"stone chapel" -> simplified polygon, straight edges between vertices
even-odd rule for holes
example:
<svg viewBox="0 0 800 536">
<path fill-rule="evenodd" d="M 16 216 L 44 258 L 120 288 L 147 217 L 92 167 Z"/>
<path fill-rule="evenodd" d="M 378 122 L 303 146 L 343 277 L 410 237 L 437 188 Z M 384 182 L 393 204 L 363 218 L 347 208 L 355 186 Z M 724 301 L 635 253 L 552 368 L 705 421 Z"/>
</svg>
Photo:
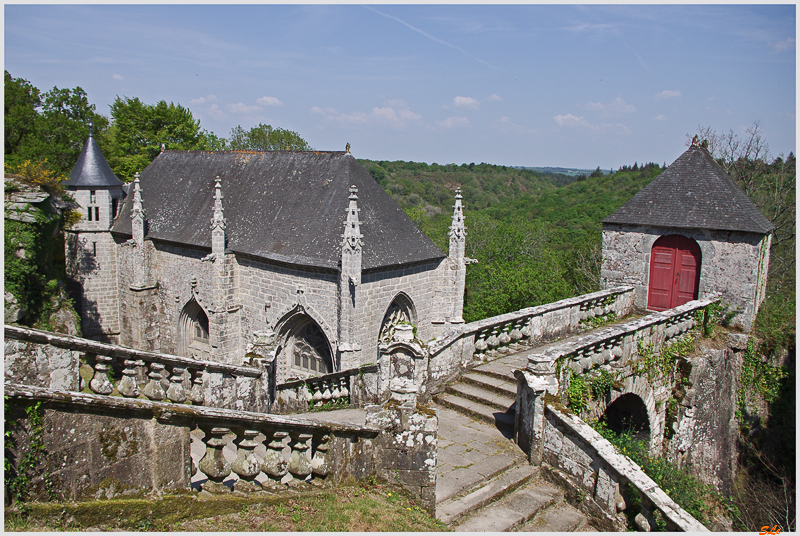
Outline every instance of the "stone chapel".
<svg viewBox="0 0 800 536">
<path fill-rule="evenodd" d="M 408 217 L 347 150 L 252 152 L 164 151 L 127 186 L 114 175 L 91 134 L 65 186 L 78 202 L 84 218 L 66 233 L 67 273 L 85 336 L 134 348 L 241 365 L 250 356 L 272 358 L 277 382 L 324 374 L 377 362 L 379 341 L 388 342 L 397 324 L 413 324 L 418 340 L 428 342 L 462 320 L 465 273 L 464 248 L 465 232 L 460 193 L 456 197 L 448 256 L 439 249 Z"/>
<path fill-rule="evenodd" d="M 641 309 L 662 311 L 693 300 L 719 295 L 722 303 L 732 315 L 730 324 L 749 332 L 765 294 L 773 225 L 713 158 L 705 147 L 695 139 L 690 147 L 665 170 L 619 209 L 603 220 L 601 283 L 604 289 L 620 285 L 633 285 L 635 289 L 634 305 Z"/>
</svg>

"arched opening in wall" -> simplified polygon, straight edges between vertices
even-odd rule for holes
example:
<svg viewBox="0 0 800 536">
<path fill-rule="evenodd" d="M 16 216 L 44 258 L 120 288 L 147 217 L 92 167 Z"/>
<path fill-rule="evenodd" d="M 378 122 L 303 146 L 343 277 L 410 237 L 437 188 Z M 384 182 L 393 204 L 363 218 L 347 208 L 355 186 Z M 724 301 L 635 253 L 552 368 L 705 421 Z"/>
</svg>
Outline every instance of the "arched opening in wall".
<svg viewBox="0 0 800 536">
<path fill-rule="evenodd" d="M 630 432 L 633 437 L 637 439 L 645 439 L 649 441 L 650 437 L 650 424 L 645 404 L 640 397 L 635 394 L 629 393 L 620 396 L 608 406 L 601 420 L 605 422 L 608 429 L 618 434 L 625 432 Z"/>
<path fill-rule="evenodd" d="M 304 314 L 298 314 L 285 323 L 280 332 L 284 335 L 280 338 L 283 342 L 279 352 L 286 367 L 283 379 L 279 377 L 277 381 L 285 381 L 289 378 L 305 378 L 322 375 L 334 372 L 330 343 L 317 323 L 311 318 Z"/>
<path fill-rule="evenodd" d="M 193 298 L 184 306 L 179 317 L 179 334 L 180 336 L 179 347 L 180 354 L 190 358 L 209 360 L 212 354 L 211 347 L 209 340 L 209 319 L 202 307 Z"/>
<path fill-rule="evenodd" d="M 387 309 L 384 316 L 379 333 L 379 343 L 386 343 L 390 342 L 394 333 L 396 325 L 404 323 L 416 325 L 417 318 L 415 309 L 413 303 L 409 297 L 402 292 L 396 296 Z"/>
<path fill-rule="evenodd" d="M 681 235 L 666 235 L 656 240 L 651 250 L 650 261 L 650 268 L 647 309 L 661 311 L 673 308 L 698 298 L 701 263 L 701 250 L 696 241 Z"/>
</svg>

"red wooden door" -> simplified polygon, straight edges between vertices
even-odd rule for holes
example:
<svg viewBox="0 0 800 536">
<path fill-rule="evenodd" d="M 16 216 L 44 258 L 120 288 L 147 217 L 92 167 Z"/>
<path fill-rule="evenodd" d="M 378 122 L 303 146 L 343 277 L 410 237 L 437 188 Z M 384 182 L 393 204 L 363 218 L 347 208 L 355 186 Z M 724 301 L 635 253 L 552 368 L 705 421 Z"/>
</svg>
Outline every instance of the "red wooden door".
<svg viewBox="0 0 800 536">
<path fill-rule="evenodd" d="M 660 311 L 672 308 L 698 298 L 698 294 L 701 257 L 700 248 L 694 240 L 680 235 L 668 235 L 658 239 L 653 246 L 651 251 L 650 274 L 648 298 L 648 309 Z"/>
</svg>

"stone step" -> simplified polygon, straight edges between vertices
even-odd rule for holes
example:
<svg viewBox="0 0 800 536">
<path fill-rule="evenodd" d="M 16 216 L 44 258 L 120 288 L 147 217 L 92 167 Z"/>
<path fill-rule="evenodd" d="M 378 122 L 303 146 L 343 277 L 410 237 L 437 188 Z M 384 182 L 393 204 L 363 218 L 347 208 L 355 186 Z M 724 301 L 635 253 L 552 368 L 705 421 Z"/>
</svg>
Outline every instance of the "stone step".
<svg viewBox="0 0 800 536">
<path fill-rule="evenodd" d="M 469 416 L 497 426 L 506 428 L 510 427 L 513 433 L 514 421 L 514 413 L 507 413 L 467 399 L 456 395 L 445 393 L 440 393 L 433 398 L 437 403 Z"/>
<path fill-rule="evenodd" d="M 471 384 L 458 382 L 447 386 L 445 390 L 446 393 L 462 397 L 472 401 L 495 409 L 505 413 L 516 400 L 497 393 Z"/>
<path fill-rule="evenodd" d="M 516 490 L 499 501 L 491 504 L 477 511 L 464 521 L 452 527 L 455 532 L 508 532 L 524 524 L 546 508 L 563 501 L 563 492 L 551 484 L 539 480 L 521 489 Z"/>
<path fill-rule="evenodd" d="M 436 515 L 439 520 L 446 524 L 450 525 L 473 511 L 495 501 L 523 485 L 530 480 L 538 476 L 539 468 L 525 464 L 516 466 L 510 470 L 497 476 L 469 493 L 460 497 L 451 499 L 443 502 L 436 507 Z"/>
<path fill-rule="evenodd" d="M 524 532 L 577 532 L 592 528 L 589 524 L 588 518 L 578 510 L 566 502 L 554 505 L 538 514 L 532 519 L 516 528 L 515 531 Z"/>
<path fill-rule="evenodd" d="M 512 400 L 516 398 L 516 390 L 517 392 L 516 380 L 512 377 L 513 382 L 506 379 L 502 379 L 486 374 L 479 370 L 475 369 L 473 371 L 463 374 L 460 378 L 461 382 L 477 386 L 483 389 L 489 390 L 501 395 L 511 398 Z"/>
<path fill-rule="evenodd" d="M 512 382 L 516 385 L 516 380 L 512 372 L 512 368 L 501 363 L 490 362 L 472 369 L 471 372 L 478 373 L 503 381 Z M 515 368 L 524 368 L 524 364 L 522 367 L 512 367 Z"/>
</svg>

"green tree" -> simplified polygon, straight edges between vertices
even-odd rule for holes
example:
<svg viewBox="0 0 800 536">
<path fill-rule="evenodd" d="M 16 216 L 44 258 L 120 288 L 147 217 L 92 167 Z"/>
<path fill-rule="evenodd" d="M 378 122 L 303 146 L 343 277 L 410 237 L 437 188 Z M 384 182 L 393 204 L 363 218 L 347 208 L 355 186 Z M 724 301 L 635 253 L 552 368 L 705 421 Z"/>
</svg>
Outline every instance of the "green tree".
<svg viewBox="0 0 800 536">
<path fill-rule="evenodd" d="M 237 150 L 268 151 L 291 150 L 312 150 L 308 143 L 295 132 L 263 124 L 259 124 L 247 131 L 240 126 L 233 128 L 227 145 L 230 150 Z"/>
<path fill-rule="evenodd" d="M 117 97 L 111 107 L 112 124 L 109 128 L 107 146 L 101 145 L 109 164 L 120 179 L 127 182 L 131 181 L 135 173 L 145 168 L 162 151 L 162 144 L 168 150 L 208 150 L 219 144 L 219 139 L 201 129 L 199 121 L 194 119 L 189 109 L 178 104 L 161 101 L 154 105 L 143 103 L 139 98 Z"/>
<path fill-rule="evenodd" d="M 4 88 L 4 146 L 6 164 L 14 165 L 18 164 L 16 155 L 21 145 L 34 131 L 34 126 L 37 115 L 37 108 L 41 106 L 40 91 L 28 81 L 20 78 L 13 78 L 8 71 L 5 71 Z"/>
</svg>

